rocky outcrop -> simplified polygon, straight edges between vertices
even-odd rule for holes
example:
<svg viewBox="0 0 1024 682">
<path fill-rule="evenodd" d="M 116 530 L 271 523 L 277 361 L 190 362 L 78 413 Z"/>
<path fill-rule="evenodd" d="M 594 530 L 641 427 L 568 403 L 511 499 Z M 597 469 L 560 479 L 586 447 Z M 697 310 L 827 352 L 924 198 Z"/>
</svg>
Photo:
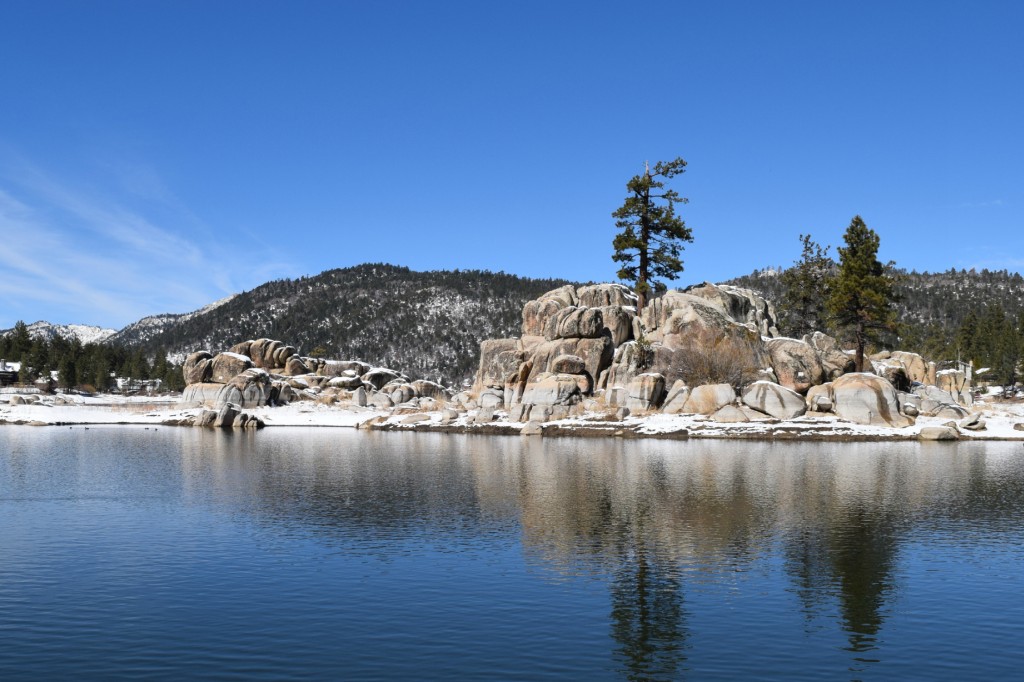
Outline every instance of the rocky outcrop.
<svg viewBox="0 0 1024 682">
<path fill-rule="evenodd" d="M 272 339 L 257 339 L 236 344 L 231 350 L 214 355 L 203 350 L 188 356 L 183 366 L 183 374 L 187 383 L 182 399 L 185 403 L 205 405 L 219 411 L 229 405 L 241 410 L 265 406 L 275 406 L 298 400 L 313 400 L 324 405 L 343 404 L 361 407 L 368 405 L 401 405 L 403 410 L 431 407 L 436 407 L 447 401 L 450 395 L 448 390 L 436 383 L 422 380 L 413 383 L 401 372 L 387 368 L 373 367 L 361 361 L 342 361 L 300 356 L 295 348 Z M 229 421 L 230 410 L 222 414 L 222 422 Z M 207 414 L 201 420 L 213 422 Z M 237 417 L 245 422 L 249 417 Z"/>
<path fill-rule="evenodd" d="M 897 392 L 893 385 L 883 378 L 873 374 L 863 373 L 852 373 L 841 376 L 832 382 L 833 412 L 842 418 L 861 424 L 901 428 L 913 424 L 914 420 L 900 413 Z"/>
</svg>

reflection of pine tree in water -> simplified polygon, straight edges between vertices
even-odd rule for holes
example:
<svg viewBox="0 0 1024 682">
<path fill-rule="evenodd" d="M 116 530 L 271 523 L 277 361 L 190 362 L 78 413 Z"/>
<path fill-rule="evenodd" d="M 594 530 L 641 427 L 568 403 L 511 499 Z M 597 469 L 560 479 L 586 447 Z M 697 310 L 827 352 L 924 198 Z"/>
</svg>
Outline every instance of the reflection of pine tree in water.
<svg viewBox="0 0 1024 682">
<path fill-rule="evenodd" d="M 854 660 L 861 662 L 873 662 L 861 655 L 877 648 L 877 637 L 885 620 L 886 602 L 893 589 L 893 571 L 897 554 L 896 522 L 883 510 L 858 507 L 845 510 L 816 529 L 806 529 L 788 542 L 785 552 L 787 556 L 786 569 L 794 582 L 809 619 L 819 615 L 823 606 L 833 599 L 837 599 L 840 612 L 840 625 L 847 634 L 849 645 L 846 649 L 857 655 Z"/>
<path fill-rule="evenodd" d="M 687 634 L 684 621 L 682 586 L 675 567 L 663 565 L 644 551 L 639 551 L 635 557 L 628 559 L 614 575 L 611 586 L 612 610 L 612 636 L 619 645 L 615 652 L 616 663 L 622 666 L 622 671 L 629 680 L 673 679 L 677 676 L 686 660 L 685 647 Z"/>
<path fill-rule="evenodd" d="M 629 680 L 648 680 L 677 679 L 684 663 L 687 633 L 684 617 L 682 585 L 678 567 L 671 558 L 659 556 L 656 548 L 650 549 L 644 530 L 652 510 L 644 503 L 630 521 L 622 520 L 616 534 L 620 544 L 617 554 L 622 563 L 612 573 L 610 587 L 612 605 L 611 616 L 611 636 L 619 644 L 613 655 L 620 670 Z"/>
<path fill-rule="evenodd" d="M 865 652 L 875 648 L 876 636 L 883 625 L 885 601 L 892 589 L 892 575 L 897 547 L 892 521 L 882 512 L 876 513 L 859 507 L 848 514 L 839 528 L 834 528 L 832 536 L 832 570 L 839 589 L 840 604 L 844 628 L 849 633 L 850 651 Z"/>
</svg>

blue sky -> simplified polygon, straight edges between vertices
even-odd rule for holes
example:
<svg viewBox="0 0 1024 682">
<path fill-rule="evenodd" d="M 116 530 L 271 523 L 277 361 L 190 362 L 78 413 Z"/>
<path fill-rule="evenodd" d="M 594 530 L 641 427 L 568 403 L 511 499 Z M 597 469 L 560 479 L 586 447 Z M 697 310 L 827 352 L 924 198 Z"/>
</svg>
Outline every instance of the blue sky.
<svg viewBox="0 0 1024 682">
<path fill-rule="evenodd" d="M 21 319 L 120 327 L 149 313 L 184 312 L 272 279 L 306 275 L 365 262 L 390 262 L 418 269 L 481 269 L 583 280 L 612 280 L 613 211 L 625 197 L 625 182 L 648 161 L 684 157 L 690 166 L 673 184 L 691 202 L 680 210 L 694 234 L 678 284 L 724 279 L 797 259 L 801 232 L 835 246 L 855 213 L 881 235 L 881 257 L 921 272 L 955 268 L 1024 269 L 1024 50 L 1024 2 L 670 2 L 666 3 L 540 2 L 76 2 L 4 2 L 0 66 L 0 329 Z"/>
</svg>

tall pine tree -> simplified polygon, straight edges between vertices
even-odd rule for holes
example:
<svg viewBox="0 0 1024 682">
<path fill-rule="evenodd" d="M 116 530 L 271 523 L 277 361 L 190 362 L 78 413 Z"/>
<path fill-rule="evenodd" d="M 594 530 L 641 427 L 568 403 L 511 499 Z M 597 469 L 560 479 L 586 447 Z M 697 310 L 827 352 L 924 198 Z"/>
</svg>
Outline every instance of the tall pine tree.
<svg viewBox="0 0 1024 682">
<path fill-rule="evenodd" d="M 797 338 L 815 331 L 827 331 L 826 316 L 826 302 L 828 294 L 828 286 L 836 264 L 828 255 L 829 247 L 823 247 L 812 240 L 810 235 L 799 235 L 802 246 L 801 259 L 780 275 L 783 293 L 779 308 L 781 326 L 786 334 Z"/>
<path fill-rule="evenodd" d="M 665 181 L 685 172 L 686 163 L 681 157 L 669 162 L 658 162 L 653 169 L 646 166 L 643 174 L 635 176 L 627 183 L 628 195 L 623 205 L 612 214 L 620 231 L 613 240 L 613 260 L 621 264 L 618 274 L 618 278 L 632 283 L 638 297 L 637 312 L 642 311 L 653 288 L 665 286 L 655 278 L 675 279 L 683 269 L 680 254 L 683 242 L 693 242 L 692 232 L 675 213 L 674 204 L 688 202 L 673 190 L 663 190 Z"/>
<path fill-rule="evenodd" d="M 840 259 L 836 276 L 832 281 L 827 303 L 827 309 L 835 326 L 846 332 L 855 345 L 856 353 L 855 359 L 856 371 L 863 372 L 865 363 L 865 346 L 880 339 L 883 333 L 895 329 L 894 290 L 894 281 L 877 257 L 880 240 L 878 235 L 866 225 L 859 215 L 854 217 L 844 235 L 845 247 L 838 247 Z"/>
</svg>

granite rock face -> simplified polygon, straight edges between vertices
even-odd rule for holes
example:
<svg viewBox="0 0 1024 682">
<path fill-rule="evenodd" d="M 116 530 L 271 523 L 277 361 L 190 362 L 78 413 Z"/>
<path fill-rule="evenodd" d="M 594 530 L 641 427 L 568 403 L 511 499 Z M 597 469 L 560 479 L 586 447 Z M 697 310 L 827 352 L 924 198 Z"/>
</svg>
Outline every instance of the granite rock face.
<svg viewBox="0 0 1024 682">
<path fill-rule="evenodd" d="M 861 424 L 901 428 L 913 424 L 915 420 L 900 413 L 897 392 L 894 386 L 885 379 L 874 374 L 862 373 L 853 373 L 843 375 L 832 382 L 833 410 L 839 417 Z"/>
</svg>

